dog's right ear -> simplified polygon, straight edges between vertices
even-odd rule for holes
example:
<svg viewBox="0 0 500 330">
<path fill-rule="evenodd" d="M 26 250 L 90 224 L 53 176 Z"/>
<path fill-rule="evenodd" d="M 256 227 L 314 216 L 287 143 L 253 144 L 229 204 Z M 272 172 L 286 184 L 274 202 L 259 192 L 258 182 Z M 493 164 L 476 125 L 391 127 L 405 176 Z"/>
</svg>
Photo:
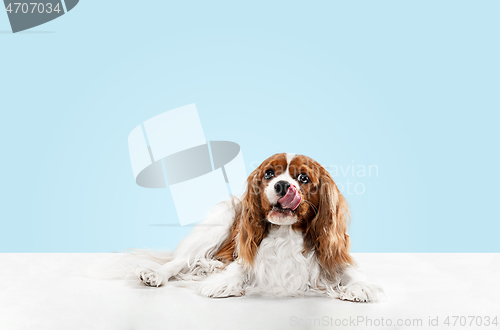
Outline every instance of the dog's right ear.
<svg viewBox="0 0 500 330">
<path fill-rule="evenodd" d="M 261 197 L 262 164 L 251 173 L 247 180 L 247 188 L 241 203 L 241 209 L 239 215 L 239 219 L 235 219 L 239 222 L 238 230 L 237 247 L 238 262 L 248 266 L 253 266 L 255 256 L 259 246 L 264 238 L 266 231 L 265 215 L 262 208 Z"/>
<path fill-rule="evenodd" d="M 313 243 L 317 259 L 323 268 L 332 276 L 337 270 L 345 268 L 348 265 L 354 265 L 354 261 L 350 255 L 350 239 L 347 230 L 348 223 L 350 218 L 349 208 L 346 200 L 341 193 L 333 180 L 326 170 L 323 170 L 320 186 L 320 201 L 316 217 L 312 221 L 309 230 L 310 239 Z"/>
</svg>

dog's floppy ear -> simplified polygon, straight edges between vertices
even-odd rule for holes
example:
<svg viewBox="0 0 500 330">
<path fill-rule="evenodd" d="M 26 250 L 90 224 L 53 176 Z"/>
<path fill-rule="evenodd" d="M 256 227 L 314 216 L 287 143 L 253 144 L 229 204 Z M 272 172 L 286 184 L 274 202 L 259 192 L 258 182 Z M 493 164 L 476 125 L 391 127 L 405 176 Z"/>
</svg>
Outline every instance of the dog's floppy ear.
<svg viewBox="0 0 500 330">
<path fill-rule="evenodd" d="M 335 183 L 329 174 L 325 169 L 321 169 L 319 193 L 320 197 L 318 211 L 311 223 L 307 234 L 308 234 L 314 248 L 317 259 L 323 269 L 327 271 L 330 275 L 334 275 L 337 271 L 354 262 L 349 253 L 350 245 L 350 240 L 347 231 L 348 220 L 350 220 L 350 215 L 347 202 L 338 189 Z"/>
<path fill-rule="evenodd" d="M 250 174 L 247 181 L 247 187 L 246 192 L 242 199 L 241 208 L 238 221 L 239 219 L 239 224 L 237 242 L 237 248 L 238 260 L 244 264 L 249 266 L 253 265 L 254 259 L 260 244 L 264 238 L 266 231 L 266 224 L 264 211 L 262 210 L 260 186 L 261 182 L 261 165 Z"/>
</svg>

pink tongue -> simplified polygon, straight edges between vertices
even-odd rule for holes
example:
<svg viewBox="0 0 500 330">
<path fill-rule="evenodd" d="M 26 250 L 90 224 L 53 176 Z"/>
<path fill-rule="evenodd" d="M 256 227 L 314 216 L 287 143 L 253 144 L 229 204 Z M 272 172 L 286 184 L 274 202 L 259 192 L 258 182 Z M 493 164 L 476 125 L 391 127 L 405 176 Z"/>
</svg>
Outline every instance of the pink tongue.
<svg viewBox="0 0 500 330">
<path fill-rule="evenodd" d="M 289 209 L 294 210 L 297 208 L 301 201 L 301 196 L 297 189 L 294 185 L 291 185 L 288 189 L 286 195 L 279 199 L 278 202 L 284 210 L 285 209 Z"/>
</svg>

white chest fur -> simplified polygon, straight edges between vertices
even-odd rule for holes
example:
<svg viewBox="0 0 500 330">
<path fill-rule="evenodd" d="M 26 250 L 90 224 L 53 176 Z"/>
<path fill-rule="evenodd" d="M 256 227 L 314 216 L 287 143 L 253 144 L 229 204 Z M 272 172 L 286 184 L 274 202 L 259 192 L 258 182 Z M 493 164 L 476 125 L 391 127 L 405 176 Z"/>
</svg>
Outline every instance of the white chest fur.
<svg viewBox="0 0 500 330">
<path fill-rule="evenodd" d="M 256 257 L 253 269 L 250 270 L 248 286 L 246 289 L 247 294 L 255 293 L 269 295 L 288 296 L 303 295 L 316 288 L 316 283 L 319 276 L 319 267 L 312 252 L 304 256 L 303 250 L 304 248 L 302 234 L 293 230 L 289 225 L 273 227 L 266 237 L 261 243 Z"/>
</svg>

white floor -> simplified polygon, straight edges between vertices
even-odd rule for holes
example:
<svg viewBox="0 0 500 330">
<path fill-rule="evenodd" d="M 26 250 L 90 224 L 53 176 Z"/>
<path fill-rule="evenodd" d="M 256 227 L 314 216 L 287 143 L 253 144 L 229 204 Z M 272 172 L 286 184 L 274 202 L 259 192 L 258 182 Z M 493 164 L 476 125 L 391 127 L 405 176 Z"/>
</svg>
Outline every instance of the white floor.
<svg viewBox="0 0 500 330">
<path fill-rule="evenodd" d="M 101 280 L 87 276 L 96 264 L 107 263 L 117 259 L 120 254 L 0 254 L 0 329 L 104 329 L 108 330 L 117 329 L 302 329 L 316 328 L 327 329 L 349 328 L 354 329 L 443 329 L 500 329 L 500 254 L 354 254 L 366 275 L 386 289 L 388 300 L 382 303 L 372 304 L 351 303 L 327 298 L 298 298 L 276 299 L 252 297 L 213 299 L 202 297 L 187 289 L 172 287 L 148 288 L 135 281 L 115 280 Z M 496 315 L 499 325 L 484 326 L 489 320 L 493 322 Z M 434 324 L 438 321 L 439 326 L 429 326 L 430 318 Z M 450 326 L 444 324 L 448 315 Z"/>
</svg>

